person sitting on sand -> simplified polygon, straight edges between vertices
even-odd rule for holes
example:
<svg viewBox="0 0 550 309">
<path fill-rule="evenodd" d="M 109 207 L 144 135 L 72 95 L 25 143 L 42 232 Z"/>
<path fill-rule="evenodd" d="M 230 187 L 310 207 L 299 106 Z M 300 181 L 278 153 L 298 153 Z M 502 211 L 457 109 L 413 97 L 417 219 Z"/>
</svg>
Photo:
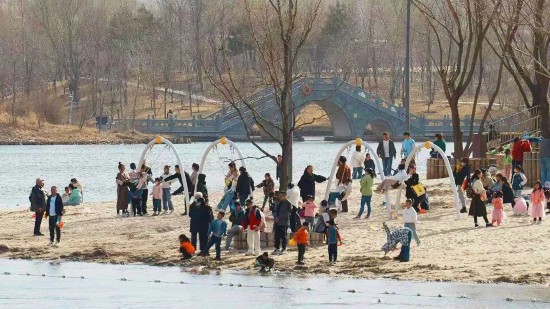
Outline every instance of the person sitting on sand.
<svg viewBox="0 0 550 309">
<path fill-rule="evenodd" d="M 80 192 L 81 191 L 77 188 L 71 183 L 70 185 L 69 183 L 69 188 L 71 191 L 69 198 L 65 204 L 64 202 L 64 206 L 77 206 L 81 204 L 82 198 Z"/>
<path fill-rule="evenodd" d="M 81 196 L 81 202 L 83 202 L 83 186 L 76 178 L 72 178 L 70 181 L 70 183 L 74 185 L 80 192 Z"/>
<path fill-rule="evenodd" d="M 195 248 L 191 243 L 189 239 L 186 235 L 182 234 L 179 236 L 180 246 L 179 250 L 181 254 L 182 252 L 182 258 L 183 260 L 187 260 L 191 258 L 195 252 Z"/>
<path fill-rule="evenodd" d="M 529 207 L 529 203 L 522 197 L 518 197 L 514 199 L 513 215 L 527 215 L 528 213 Z"/>
<path fill-rule="evenodd" d="M 315 224 L 313 228 L 313 232 L 325 234 L 327 228 L 328 222 L 330 219 L 329 213 L 328 202 L 327 200 L 323 200 L 322 202 L 321 200 L 321 205 L 319 211 L 319 215 Z"/>
<path fill-rule="evenodd" d="M 61 196 L 62 198 L 62 202 L 65 203 L 69 200 L 70 194 L 71 192 L 69 187 L 68 186 L 64 188 L 64 192 Z"/>
<path fill-rule="evenodd" d="M 268 252 L 264 252 L 264 253 L 256 258 L 255 263 L 256 267 L 260 267 L 260 272 L 269 272 L 274 266 L 275 262 L 273 258 L 270 258 Z"/>
<path fill-rule="evenodd" d="M 383 226 L 387 236 L 387 242 L 382 246 L 381 250 L 385 252 L 385 254 L 396 249 L 397 244 L 401 243 L 401 249 L 399 255 L 393 258 L 402 262 L 408 262 L 410 259 L 410 243 L 413 237 L 413 233 L 411 229 L 406 227 L 399 227 L 392 231 L 391 232 L 387 225 L 384 221 Z"/>
</svg>

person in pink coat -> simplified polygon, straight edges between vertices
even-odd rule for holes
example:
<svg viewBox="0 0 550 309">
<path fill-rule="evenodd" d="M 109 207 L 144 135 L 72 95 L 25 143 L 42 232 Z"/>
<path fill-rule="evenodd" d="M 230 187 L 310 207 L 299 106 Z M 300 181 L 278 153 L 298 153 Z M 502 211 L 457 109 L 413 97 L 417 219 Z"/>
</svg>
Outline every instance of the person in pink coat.
<svg viewBox="0 0 550 309">
<path fill-rule="evenodd" d="M 309 222 L 309 226 L 310 230 L 313 228 L 315 219 L 315 210 L 317 206 L 314 202 L 314 198 L 312 195 L 308 195 L 306 203 L 302 205 L 304 209 L 304 217 L 306 222 Z"/>
<path fill-rule="evenodd" d="M 542 217 L 544 217 L 544 205 L 545 197 L 544 192 L 542 189 L 541 181 L 537 181 L 533 186 L 533 190 L 531 194 L 531 200 L 532 204 L 530 212 L 531 216 L 533 219 L 533 224 L 541 224 L 542 220 Z M 538 222 L 536 221 L 538 217 Z"/>
<path fill-rule="evenodd" d="M 501 191 L 496 191 L 492 200 L 493 207 L 492 216 L 492 224 L 498 226 L 506 219 L 506 214 L 504 213 L 503 206 L 503 194 Z"/>
</svg>

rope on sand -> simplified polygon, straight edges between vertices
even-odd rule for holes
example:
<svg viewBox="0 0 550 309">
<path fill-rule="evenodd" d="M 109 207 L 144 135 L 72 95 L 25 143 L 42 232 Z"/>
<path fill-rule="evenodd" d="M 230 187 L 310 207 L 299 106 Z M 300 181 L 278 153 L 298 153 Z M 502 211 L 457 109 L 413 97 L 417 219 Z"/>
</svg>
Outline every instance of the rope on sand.
<svg viewBox="0 0 550 309">
<path fill-rule="evenodd" d="M 385 297 L 396 296 L 416 297 L 433 298 L 460 299 L 472 299 L 464 295 L 456 296 L 445 296 L 441 294 L 433 295 L 428 295 L 417 293 L 403 293 L 389 292 L 387 290 L 381 293 L 371 293 L 375 295 L 384 295 Z M 90 279 L 83 276 L 50 275 L 44 274 L 18 273 L 13 273 L 6 271 L 0 274 L 4 276 L 17 276 L 38 277 L 42 277 L 64 279 L 78 279 L 82 280 L 86 279 Z M 240 283 L 226 283 L 221 282 L 210 284 L 214 286 L 226 286 L 238 288 L 253 288 L 276 289 L 290 289 L 284 286 L 251 285 L 248 285 Z M 123 277 L 116 280 L 118 281 L 129 282 L 154 283 L 161 284 L 170 284 L 187 285 L 194 284 L 182 281 L 164 281 L 156 279 L 157 280 L 134 280 Z M 503 300 L 510 302 L 534 302 L 546 304 L 550 304 L 550 301 L 540 301 L 535 298 L 529 299 L 516 299 L 512 297 L 508 297 Z M 362 294 L 367 294 L 367 292 L 363 292 L 352 289 L 344 291 L 339 291 L 343 293 Z M 314 291 L 316 290 L 309 287 L 301 288 L 298 290 L 307 291 Z M 381 298 L 377 298 L 378 303 L 385 301 Z M 205 286 L 202 283 L 200 285 Z"/>
</svg>

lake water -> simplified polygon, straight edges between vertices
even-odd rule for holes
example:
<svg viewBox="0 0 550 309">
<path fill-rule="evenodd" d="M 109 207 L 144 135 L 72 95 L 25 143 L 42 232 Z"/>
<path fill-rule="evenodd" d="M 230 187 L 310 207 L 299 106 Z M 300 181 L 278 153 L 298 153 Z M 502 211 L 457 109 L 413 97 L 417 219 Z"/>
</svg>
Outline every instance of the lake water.
<svg viewBox="0 0 550 309">
<path fill-rule="evenodd" d="M 131 162 L 138 162 L 145 145 L 57 145 L 53 146 L 0 146 L 0 157 L 3 177 L 0 181 L 0 191 L 4 197 L 0 201 L 0 208 L 29 206 L 28 197 L 37 177 L 44 177 L 46 189 L 55 184 L 62 189 L 67 186 L 71 178 L 76 178 L 84 184 L 84 201 L 114 201 L 116 197 L 115 179 L 118 161 L 125 163 L 128 169 Z M 308 140 L 308 141 L 294 143 L 294 181 L 298 181 L 308 163 L 314 165 L 316 173 L 328 177 L 335 157 L 343 143 L 318 140 Z M 211 152 L 205 165 L 204 172 L 207 176 L 207 184 L 210 191 L 220 191 L 223 187 L 223 176 L 226 171 L 228 158 L 235 160 L 238 156 L 229 147 L 220 145 L 217 150 Z M 193 162 L 199 163 L 204 152 L 210 143 L 175 144 L 185 168 L 189 170 Z M 246 158 L 246 164 L 251 175 L 257 183 L 262 180 L 264 173 L 269 172 L 275 177 L 275 164 L 268 157 L 260 160 Z M 161 145 L 156 145 L 150 158 L 155 176 L 160 175 L 162 166 L 167 163 L 173 166 L 177 163 L 174 156 Z M 249 143 L 236 143 L 245 157 L 261 157 L 262 153 Z M 426 171 L 425 161 L 429 156 L 429 151 L 425 149 L 420 152 L 418 160 L 420 174 Z M 280 147 L 274 143 L 262 143 L 261 145 L 272 154 L 280 154 Z M 401 153 L 401 142 L 396 142 L 397 153 Z M 343 154 L 350 157 L 353 148 Z M 447 148 L 452 149 L 454 144 L 448 143 Z M 371 147 L 376 148 L 377 143 L 370 143 Z M 394 169 L 399 163 L 394 161 Z"/>
<path fill-rule="evenodd" d="M 362 308 L 372 305 L 383 308 L 431 307 L 436 308 L 511 308 L 521 306 L 525 308 L 548 308 L 550 300 L 549 287 L 500 284 L 429 283 L 385 280 L 337 279 L 320 276 L 310 277 L 274 273 L 270 275 L 260 276 L 255 273 L 238 274 L 233 272 L 213 272 L 201 275 L 193 274 L 176 267 L 155 267 L 140 265 L 106 265 L 89 263 L 0 260 L 0 303 L 6 308 L 153 308 L 285 308 L 293 307 L 312 308 Z M 514 298 L 512 302 L 505 300 L 509 297 Z"/>
</svg>

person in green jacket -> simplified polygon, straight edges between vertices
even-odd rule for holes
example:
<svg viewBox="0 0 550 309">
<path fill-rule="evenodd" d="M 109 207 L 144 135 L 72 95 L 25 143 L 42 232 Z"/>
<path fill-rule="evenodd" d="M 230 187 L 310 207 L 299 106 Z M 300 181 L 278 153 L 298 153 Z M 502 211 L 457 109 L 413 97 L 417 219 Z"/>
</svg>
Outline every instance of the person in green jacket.
<svg viewBox="0 0 550 309">
<path fill-rule="evenodd" d="M 361 206 L 359 212 L 355 218 L 356 219 L 360 219 L 364 211 L 365 203 L 367 206 L 367 216 L 364 218 L 366 219 L 370 218 L 371 210 L 371 200 L 373 193 L 372 188 L 374 181 L 375 176 L 374 171 L 370 168 L 366 168 L 365 173 L 361 179 L 360 182 L 361 189 L 360 190 L 362 195 L 361 200 Z"/>
<path fill-rule="evenodd" d="M 231 212 L 229 220 L 232 224 L 232 228 L 227 231 L 227 236 L 226 241 L 225 250 L 230 250 L 230 246 L 233 238 L 241 233 L 242 233 L 243 227 L 244 222 L 245 212 L 242 208 L 239 201 L 236 201 L 234 205 L 235 207 Z"/>
<path fill-rule="evenodd" d="M 71 191 L 71 193 L 68 200 L 64 203 L 64 206 L 77 206 L 81 204 L 82 196 L 80 190 L 77 188 L 71 183 L 70 185 L 69 183 L 69 188 Z"/>
<path fill-rule="evenodd" d="M 440 147 L 445 154 L 446 151 L 446 142 L 444 139 L 442 134 L 441 133 L 437 133 L 436 135 L 435 133 L 435 140 L 433 143 L 439 147 L 439 149 Z M 432 149 L 431 153 L 431 157 L 434 158 L 442 158 L 442 157 L 438 152 L 433 149 Z"/>
</svg>

